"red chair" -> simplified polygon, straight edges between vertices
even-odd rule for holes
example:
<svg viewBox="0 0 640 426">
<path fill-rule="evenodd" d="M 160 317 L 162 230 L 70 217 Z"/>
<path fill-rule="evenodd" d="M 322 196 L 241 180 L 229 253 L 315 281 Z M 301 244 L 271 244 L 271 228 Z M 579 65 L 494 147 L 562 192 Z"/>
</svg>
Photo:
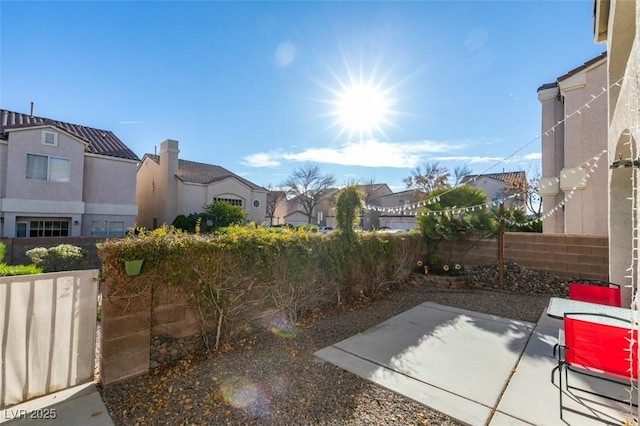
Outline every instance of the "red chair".
<svg viewBox="0 0 640 426">
<path fill-rule="evenodd" d="M 604 281 L 583 279 L 585 280 L 581 280 L 569 281 L 568 285 L 569 289 L 569 299 L 620 307 L 621 305 L 621 294 L 620 285 Z"/>
<path fill-rule="evenodd" d="M 632 381 L 637 383 L 638 375 L 638 347 L 637 342 L 638 334 L 637 330 L 632 330 L 630 320 L 613 317 L 601 314 L 567 313 L 564 317 L 564 345 L 561 349 L 564 355 L 558 354 L 558 364 L 552 371 L 552 384 L 554 380 L 554 371 L 559 369 L 560 413 L 560 418 L 563 419 L 563 410 L 570 411 L 602 422 L 600 418 L 563 406 L 562 399 L 563 390 L 562 381 L 562 370 L 564 370 L 566 388 L 580 391 L 623 403 L 630 403 L 611 396 L 569 385 L 569 371 L 629 387 Z M 628 327 L 624 327 L 621 323 L 629 323 Z M 638 406 L 631 401 L 633 406 Z"/>
</svg>

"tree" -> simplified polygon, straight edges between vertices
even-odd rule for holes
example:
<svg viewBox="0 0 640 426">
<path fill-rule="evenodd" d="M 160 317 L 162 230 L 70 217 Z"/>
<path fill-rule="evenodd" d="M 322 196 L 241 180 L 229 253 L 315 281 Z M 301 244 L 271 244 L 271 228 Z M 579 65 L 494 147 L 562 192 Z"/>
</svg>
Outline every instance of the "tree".
<svg viewBox="0 0 640 426">
<path fill-rule="evenodd" d="M 273 225 L 274 214 L 279 203 L 283 198 L 286 200 L 285 192 L 276 189 L 270 184 L 264 187 L 270 192 L 267 193 L 266 206 L 266 215 L 270 220 L 270 225 Z"/>
<path fill-rule="evenodd" d="M 407 186 L 407 188 L 417 189 L 428 194 L 439 188 L 448 187 L 448 180 L 450 176 L 449 170 L 445 167 L 441 167 L 438 162 L 433 163 L 425 163 L 423 167 L 419 166 L 412 171 L 412 175 L 404 179 L 403 181 Z"/>
<path fill-rule="evenodd" d="M 210 223 L 211 228 L 216 229 L 216 228 L 225 227 L 236 224 L 242 224 L 246 216 L 244 211 L 241 206 L 233 205 L 225 201 L 218 201 L 214 200 L 211 204 L 203 206 L 206 216 L 207 221 Z"/>
<path fill-rule="evenodd" d="M 340 191 L 336 203 L 336 219 L 337 227 L 341 234 L 347 239 L 352 239 L 354 234 L 353 225 L 358 222 L 358 215 L 359 211 L 362 207 L 362 194 L 357 185 L 349 185 Z"/>
<path fill-rule="evenodd" d="M 456 241 L 462 249 L 471 248 L 475 241 L 496 234 L 496 222 L 491 212 L 487 209 L 478 207 L 486 204 L 487 197 L 484 191 L 465 185 L 452 188 L 442 188 L 434 190 L 431 194 L 432 200 L 420 213 L 418 224 L 426 239 L 429 263 L 435 262 L 438 245 L 441 240 Z"/>
<path fill-rule="evenodd" d="M 536 218 L 540 218 L 542 215 L 542 200 L 539 194 L 540 176 L 540 171 L 538 170 L 532 174 L 532 177 L 528 181 L 525 204 L 528 211 L 532 213 Z"/>
<path fill-rule="evenodd" d="M 326 191 L 335 184 L 335 178 L 331 175 L 323 175 L 319 166 L 312 164 L 307 164 L 295 170 L 281 185 L 285 190 L 287 194 L 297 199 L 302 208 L 304 213 L 308 218 L 308 223 L 312 223 L 314 209 L 319 203 Z"/>
<path fill-rule="evenodd" d="M 454 168 L 454 180 L 455 178 L 454 186 L 456 186 L 461 183 L 461 182 L 463 178 L 472 174 L 472 170 L 466 166 L 458 166 Z"/>
</svg>

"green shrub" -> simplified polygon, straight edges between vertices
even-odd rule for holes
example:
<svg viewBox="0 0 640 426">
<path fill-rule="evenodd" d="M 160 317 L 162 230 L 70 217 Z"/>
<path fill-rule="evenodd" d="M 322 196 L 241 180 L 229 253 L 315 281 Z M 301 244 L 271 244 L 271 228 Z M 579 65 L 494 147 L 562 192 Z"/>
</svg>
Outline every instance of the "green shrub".
<svg viewBox="0 0 640 426">
<path fill-rule="evenodd" d="M 34 265 L 12 265 L 0 264 L 0 276 L 3 277 L 9 276 L 28 275 L 43 273 L 42 269 Z"/>
<path fill-rule="evenodd" d="M 40 247 L 28 250 L 26 254 L 35 265 L 47 272 L 67 271 L 71 270 L 82 269 L 87 265 L 87 251 L 79 247 L 68 244 L 61 244 L 48 249 Z"/>
<path fill-rule="evenodd" d="M 3 263 L 5 254 L 6 246 L 2 243 L 0 241 L 0 264 Z"/>
<path fill-rule="evenodd" d="M 351 295 L 374 296 L 387 288 L 404 282 L 410 276 L 416 258 L 424 257 L 423 240 L 419 233 L 397 235 L 367 234 L 352 241 L 353 247 L 349 247 L 339 233 L 324 235 L 318 233 L 298 231 L 277 232 L 272 229 L 252 225 L 248 226 L 230 226 L 222 233 L 204 235 L 190 234 L 166 226 L 150 232 L 144 231 L 133 237 L 107 241 L 97 245 L 104 275 L 110 283 L 104 297 L 113 297 L 126 305 L 135 306 L 138 296 L 150 290 L 170 286 L 178 290 L 197 310 L 201 324 L 203 336 L 214 331 L 217 339 L 231 337 L 245 329 L 246 324 L 257 320 L 256 314 L 274 310 L 281 313 L 291 325 L 311 311 L 329 304 L 341 303 Z M 124 260 L 144 259 L 145 269 L 135 278 L 125 275 Z"/>
</svg>

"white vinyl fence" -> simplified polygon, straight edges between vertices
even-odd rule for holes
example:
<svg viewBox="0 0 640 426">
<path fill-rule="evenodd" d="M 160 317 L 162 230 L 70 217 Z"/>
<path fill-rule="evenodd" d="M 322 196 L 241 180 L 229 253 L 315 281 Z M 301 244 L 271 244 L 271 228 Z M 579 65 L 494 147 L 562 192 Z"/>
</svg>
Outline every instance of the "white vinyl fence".
<svg viewBox="0 0 640 426">
<path fill-rule="evenodd" d="M 95 364 L 96 312 L 98 286 L 98 270 L 83 270 L 0 278 L 0 409 L 35 397 L 44 395 L 93 380 Z"/>
</svg>

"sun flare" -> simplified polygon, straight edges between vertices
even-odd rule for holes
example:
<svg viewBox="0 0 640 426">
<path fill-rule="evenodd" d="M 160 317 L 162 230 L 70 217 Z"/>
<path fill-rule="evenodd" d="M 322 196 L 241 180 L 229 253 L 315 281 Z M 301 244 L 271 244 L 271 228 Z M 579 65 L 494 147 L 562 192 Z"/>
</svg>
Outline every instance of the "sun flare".
<svg viewBox="0 0 640 426">
<path fill-rule="evenodd" d="M 338 109 L 337 114 L 342 125 L 352 131 L 360 133 L 368 133 L 377 128 L 384 122 L 389 111 L 390 101 L 385 98 L 384 94 L 372 86 L 363 84 L 358 84 L 348 88 L 339 96 L 337 104 Z"/>
<path fill-rule="evenodd" d="M 382 126 L 387 123 L 393 102 L 381 88 L 369 83 L 363 82 L 352 82 L 350 86 L 344 87 L 342 92 L 336 94 L 338 99 L 334 102 L 336 109 L 335 114 L 339 125 L 352 136 L 356 133 L 361 139 L 365 136 L 372 137 L 376 131 L 383 133 Z"/>
</svg>

